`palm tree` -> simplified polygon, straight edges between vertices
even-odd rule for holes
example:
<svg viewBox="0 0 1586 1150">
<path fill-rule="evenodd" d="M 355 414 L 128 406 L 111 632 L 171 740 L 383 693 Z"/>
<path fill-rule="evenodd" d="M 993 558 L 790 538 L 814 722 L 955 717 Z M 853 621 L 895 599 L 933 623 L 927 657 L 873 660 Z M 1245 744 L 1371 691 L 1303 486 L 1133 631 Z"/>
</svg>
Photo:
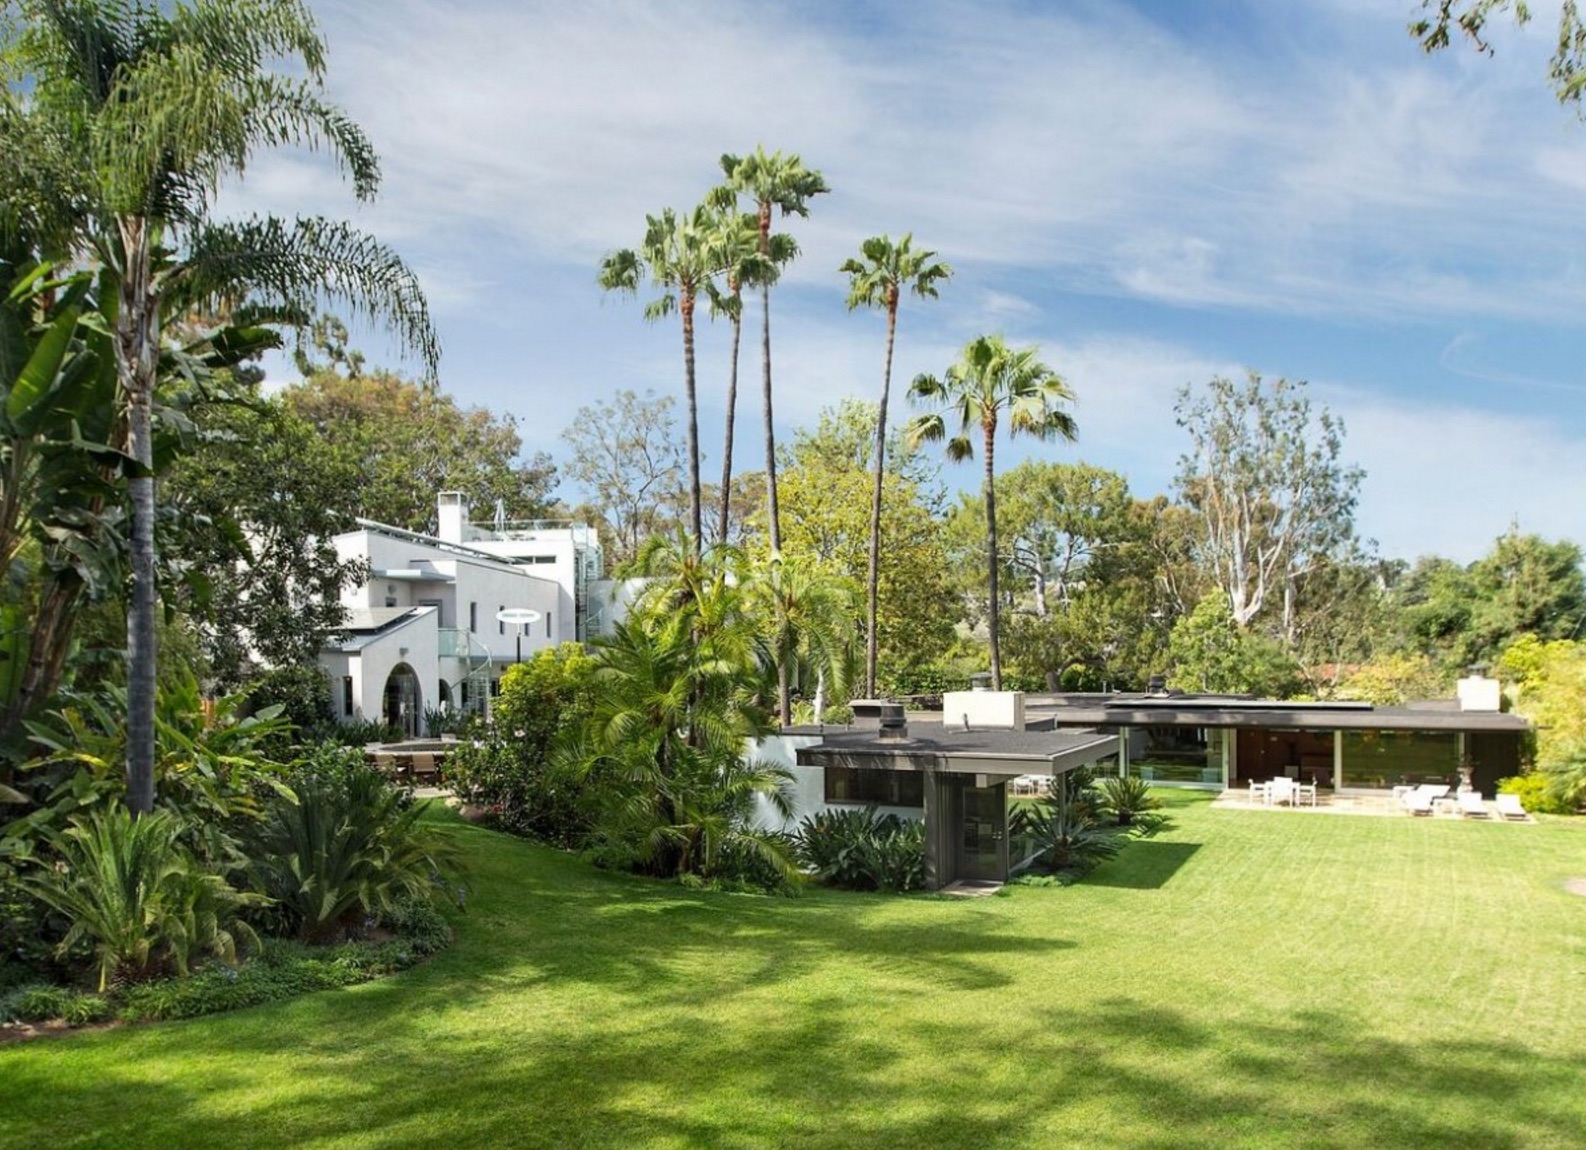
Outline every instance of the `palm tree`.
<svg viewBox="0 0 1586 1150">
<path fill-rule="evenodd" d="M 850 277 L 848 308 L 884 307 L 887 314 L 887 336 L 883 381 L 876 421 L 874 475 L 867 583 L 867 621 L 865 687 L 866 697 L 875 696 L 878 646 L 877 625 L 880 545 L 885 457 L 886 428 L 898 306 L 905 287 L 919 298 L 938 298 L 937 282 L 951 277 L 951 267 L 935 259 L 937 252 L 912 247 L 912 234 L 906 234 L 896 244 L 886 235 L 868 238 L 861 247 L 862 260 L 850 258 L 838 269 Z"/>
<path fill-rule="evenodd" d="M 751 586 L 751 595 L 769 631 L 767 644 L 777 670 L 779 720 L 783 726 L 792 725 L 791 671 L 805 661 L 813 666 L 819 686 L 816 694 L 823 699 L 826 686 L 845 687 L 850 659 L 852 599 L 844 587 L 774 553 Z"/>
<path fill-rule="evenodd" d="M 734 441 L 742 319 L 742 287 L 774 280 L 779 266 L 791 259 L 797 248 L 790 237 L 780 233 L 772 235 L 769 258 L 761 254 L 757 216 L 737 211 L 732 190 L 724 188 L 710 194 L 713 201 L 724 191 L 726 199 L 716 203 L 715 227 L 710 239 L 724 284 L 719 288 L 714 280 L 706 281 L 712 316 L 726 316 L 732 325 L 729 377 L 725 403 L 725 422 L 722 475 L 717 540 L 726 543 L 729 538 L 734 455 Z"/>
<path fill-rule="evenodd" d="M 645 307 L 645 319 L 655 321 L 677 311 L 682 323 L 687 413 L 687 448 L 690 478 L 690 526 L 696 554 L 701 550 L 702 520 L 697 394 L 695 364 L 694 317 L 698 298 L 722 267 L 720 250 L 716 242 L 715 205 L 709 199 L 684 216 L 668 208 L 659 215 L 648 215 L 645 236 L 638 249 L 622 249 L 607 255 L 602 262 L 598 282 L 604 290 L 635 294 L 645 276 L 663 293 Z"/>
<path fill-rule="evenodd" d="M 808 217 L 808 199 L 831 191 L 821 174 L 805 167 L 799 156 L 777 152 L 767 154 L 762 146 L 757 146 L 755 152 L 745 157 L 724 154 L 719 161 L 730 188 L 750 197 L 756 206 L 761 255 L 772 258 L 771 220 L 773 208 L 780 208 L 784 217 L 791 214 Z M 764 319 L 762 340 L 763 396 L 769 532 L 772 551 L 780 550 L 780 526 L 777 492 L 770 333 L 770 281 L 761 283 Z"/>
<path fill-rule="evenodd" d="M 308 9 L 298 0 L 198 0 L 172 7 L 124 0 L 28 0 L 20 6 L 28 26 L 14 46 L 15 58 L 33 82 L 25 113 L 54 128 L 61 156 L 76 169 L 59 180 L 74 193 L 59 213 L 77 258 L 99 264 L 114 289 L 113 347 L 130 455 L 137 469 L 128 482 L 131 507 L 131 587 L 128 611 L 128 805 L 135 814 L 151 810 L 154 796 L 155 576 L 155 486 L 151 414 L 166 320 L 200 304 L 303 322 L 326 300 L 345 302 L 355 313 L 390 323 L 433 373 L 439 353 L 423 296 L 410 271 L 390 250 L 344 224 L 312 219 L 288 223 L 269 217 L 220 224 L 209 217 L 220 184 L 242 173 L 256 148 L 292 143 L 326 147 L 351 178 L 358 198 L 372 199 L 379 179 L 378 160 L 366 136 L 340 110 L 323 101 L 324 47 Z M 282 56 L 296 62 L 302 75 L 286 76 L 267 65 Z"/>
<path fill-rule="evenodd" d="M 973 458 L 974 446 L 969 434 L 977 426 L 981 432 L 984 460 L 983 486 L 988 538 L 987 544 L 991 670 L 994 690 L 1001 690 L 999 631 L 1000 613 L 994 471 L 995 436 L 1001 416 L 1006 413 L 1010 435 L 1025 434 L 1044 440 L 1056 437 L 1072 441 L 1078 432 L 1074 419 L 1061 405 L 1073 402 L 1074 395 L 1060 376 L 1038 358 L 1039 347 L 1009 348 L 1001 334 L 973 339 L 941 379 L 925 374 L 916 377 L 910 388 L 911 401 L 935 403 L 956 417 L 959 432 L 949 439 L 942 411 L 921 414 L 910 421 L 905 433 L 910 443 L 946 441 L 947 457 L 955 462 Z"/>
</svg>

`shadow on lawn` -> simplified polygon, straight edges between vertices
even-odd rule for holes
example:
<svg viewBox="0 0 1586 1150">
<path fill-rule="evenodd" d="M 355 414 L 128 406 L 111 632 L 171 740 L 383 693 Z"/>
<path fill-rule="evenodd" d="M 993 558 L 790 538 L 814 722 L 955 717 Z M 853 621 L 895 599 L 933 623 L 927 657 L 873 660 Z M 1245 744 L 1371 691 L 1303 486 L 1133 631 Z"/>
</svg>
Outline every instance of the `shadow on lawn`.
<svg viewBox="0 0 1586 1150">
<path fill-rule="evenodd" d="M 122 1135 L 109 1126 L 76 1138 L 70 1121 L 52 1123 L 52 1147 L 112 1145 L 131 1128 L 146 1145 L 256 1147 L 356 1144 L 361 1147 L 729 1147 L 884 1148 L 1098 1145 L 1146 1150 L 1300 1146 L 1336 1150 L 1373 1145 L 1405 1150 L 1463 1145 L 1493 1149 L 1577 1146 L 1586 1116 L 1576 1088 L 1586 1070 L 1586 1055 L 1547 1057 L 1508 1042 L 1422 1044 L 1363 1033 L 1358 1019 L 1326 1009 L 1268 1022 L 1248 1018 L 1208 1025 L 1133 998 L 1098 1003 L 1085 1010 L 1021 1009 L 968 1021 L 927 1015 L 893 1027 L 866 1002 L 838 994 L 784 1015 L 729 1020 L 703 1009 L 634 1017 L 629 1028 L 526 1027 L 516 1040 L 494 1029 L 423 1042 L 398 1005 L 358 1033 L 334 1030 L 337 1011 L 325 1011 L 330 1028 L 303 1035 L 301 1075 L 292 1088 L 250 1097 L 241 1093 L 253 1068 L 282 1058 L 280 1035 L 213 1025 L 184 1027 L 176 1046 L 214 1071 L 191 1085 L 143 1084 L 135 1060 L 65 1082 L 50 1074 L 47 1060 L 12 1068 L 8 1091 L 51 1096 L 62 1115 L 96 1112 L 121 1116 Z"/>
<path fill-rule="evenodd" d="M 0 1059 L 0 1146 L 333 1147 L 719 1147 L 882 1148 L 1104 1146 L 1135 1150 L 1480 1146 L 1497 1150 L 1578 1145 L 1586 1122 L 1586 1053 L 1553 1055 L 1504 1040 L 1445 1041 L 1386 1037 L 1343 1005 L 1270 1018 L 1231 992 L 1225 1008 L 1177 1009 L 1170 969 L 1158 990 L 1065 1005 L 1062 973 L 1085 971 L 1059 916 L 1009 914 L 1017 899 L 956 903 L 819 894 L 790 901 L 706 894 L 594 872 L 569 857 L 481 839 L 475 897 L 457 945 L 431 965 L 391 981 L 210 1020 L 85 1037 Z M 1032 962 L 1052 969 L 1051 992 L 1009 995 L 1009 967 L 1021 966 L 1026 990 Z M 1130 873 L 1170 875 L 1154 862 Z"/>
<path fill-rule="evenodd" d="M 1200 843 L 1169 842 L 1150 839 L 1134 839 L 1128 843 L 1118 857 L 1101 865 L 1083 881 L 1090 885 L 1134 889 L 1158 889 L 1165 885 L 1190 859 L 1200 848 Z"/>
</svg>

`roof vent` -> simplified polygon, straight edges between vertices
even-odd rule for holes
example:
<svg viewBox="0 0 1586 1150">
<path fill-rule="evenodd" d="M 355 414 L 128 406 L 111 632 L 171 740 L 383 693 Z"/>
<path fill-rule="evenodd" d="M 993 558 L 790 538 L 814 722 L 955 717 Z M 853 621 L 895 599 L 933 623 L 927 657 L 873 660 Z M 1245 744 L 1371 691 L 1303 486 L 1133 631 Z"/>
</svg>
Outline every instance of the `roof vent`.
<svg viewBox="0 0 1586 1150">
<path fill-rule="evenodd" d="M 879 706 L 879 739 L 887 741 L 902 741 L 907 739 L 907 727 L 904 707 L 902 703 L 886 702 Z"/>
</svg>

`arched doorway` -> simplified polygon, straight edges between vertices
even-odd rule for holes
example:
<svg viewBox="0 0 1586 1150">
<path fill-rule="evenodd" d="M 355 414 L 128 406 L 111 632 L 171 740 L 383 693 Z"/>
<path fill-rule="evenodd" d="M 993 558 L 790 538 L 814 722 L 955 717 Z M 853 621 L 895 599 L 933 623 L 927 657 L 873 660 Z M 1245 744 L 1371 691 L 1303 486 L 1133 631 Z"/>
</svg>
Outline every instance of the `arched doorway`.
<svg viewBox="0 0 1586 1150">
<path fill-rule="evenodd" d="M 422 718 L 422 693 L 417 675 L 407 663 L 400 663 L 392 670 L 386 681 L 383 696 L 383 721 L 400 729 L 405 737 L 417 737 L 420 733 L 420 725 Z"/>
</svg>

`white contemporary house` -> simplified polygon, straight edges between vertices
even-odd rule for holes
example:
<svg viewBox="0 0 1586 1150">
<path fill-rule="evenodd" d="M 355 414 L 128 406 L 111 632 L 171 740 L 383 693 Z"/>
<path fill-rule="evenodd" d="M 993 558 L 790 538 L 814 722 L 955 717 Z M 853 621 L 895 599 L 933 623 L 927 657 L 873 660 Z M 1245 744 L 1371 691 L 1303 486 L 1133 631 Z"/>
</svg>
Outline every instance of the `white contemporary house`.
<svg viewBox="0 0 1586 1150">
<path fill-rule="evenodd" d="M 485 712 L 502 674 L 513 662 L 565 641 L 585 641 L 603 632 L 620 604 L 603 578 L 603 559 L 597 532 L 585 524 L 569 521 L 495 522 L 488 526 L 470 522 L 462 495 L 445 491 L 438 496 L 438 533 L 432 537 L 360 518 L 357 529 L 335 537 L 341 559 L 365 561 L 370 570 L 368 581 L 343 593 L 348 619 L 338 638 L 321 653 L 320 662 L 331 681 L 333 711 L 340 721 L 384 720 L 412 735 L 424 734 L 423 714 L 428 708 Z"/>
</svg>

